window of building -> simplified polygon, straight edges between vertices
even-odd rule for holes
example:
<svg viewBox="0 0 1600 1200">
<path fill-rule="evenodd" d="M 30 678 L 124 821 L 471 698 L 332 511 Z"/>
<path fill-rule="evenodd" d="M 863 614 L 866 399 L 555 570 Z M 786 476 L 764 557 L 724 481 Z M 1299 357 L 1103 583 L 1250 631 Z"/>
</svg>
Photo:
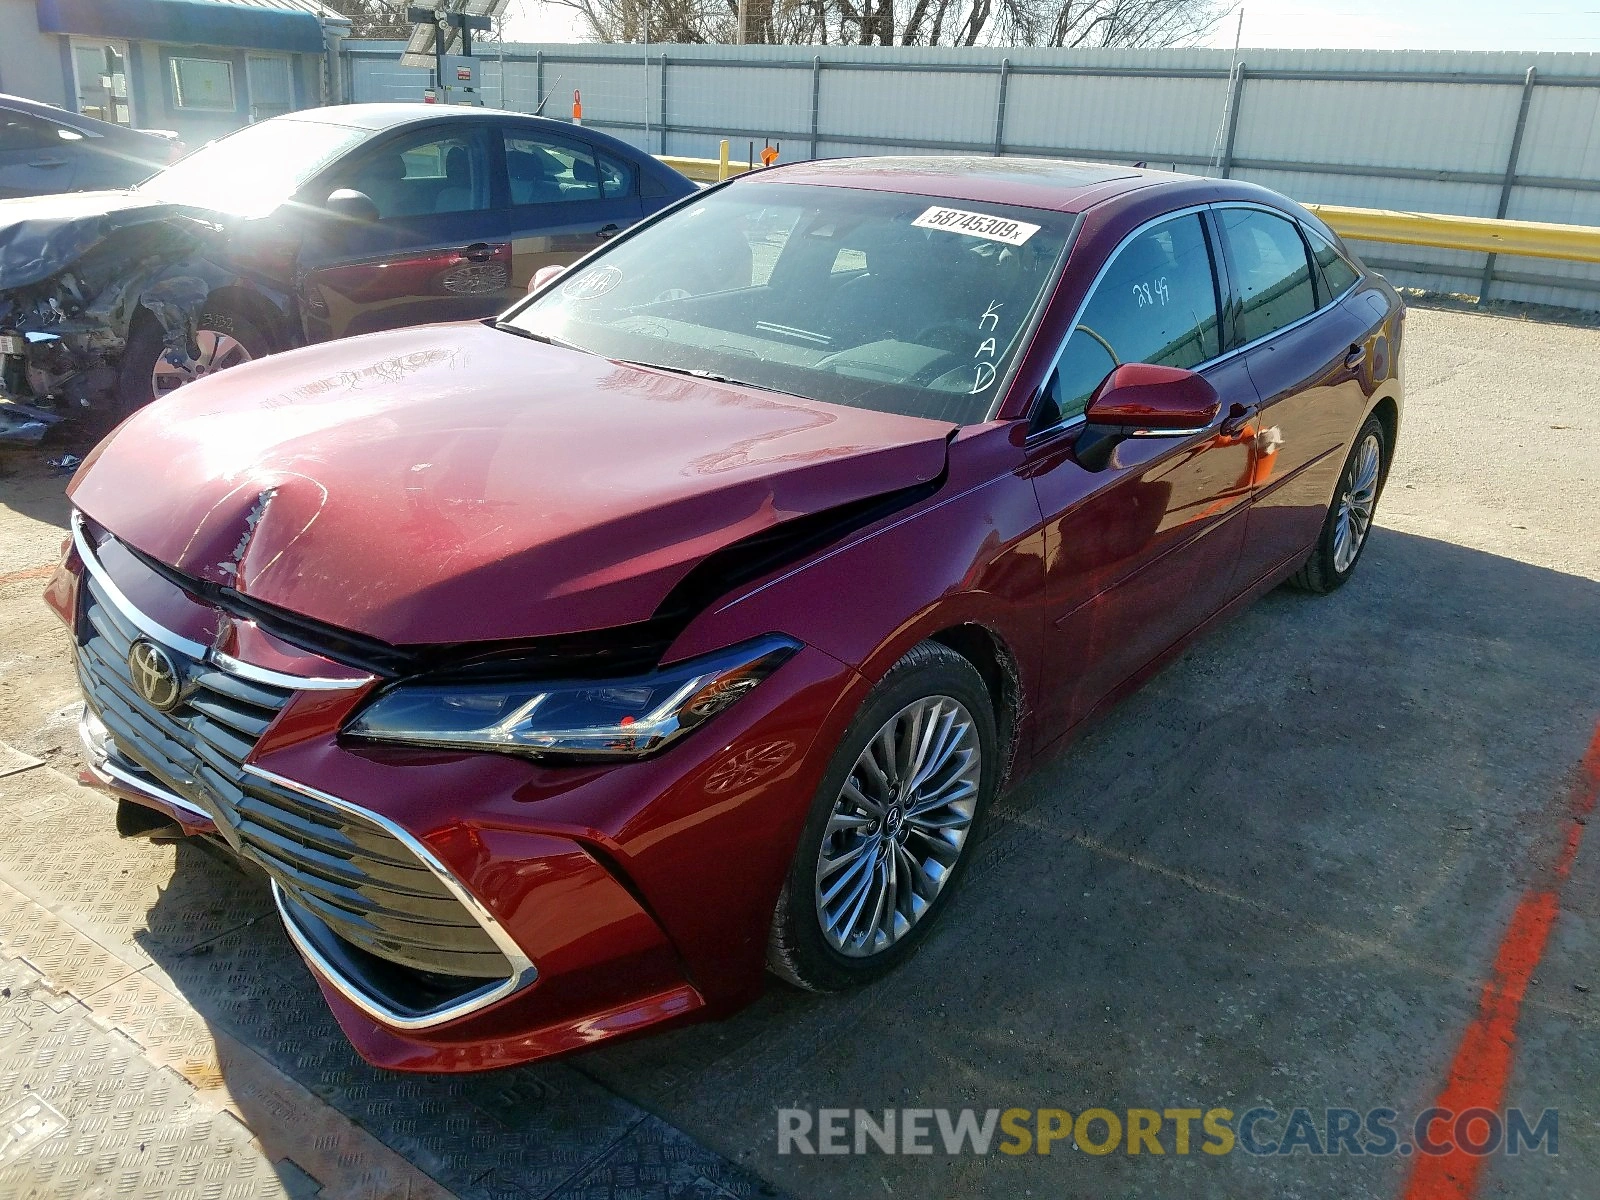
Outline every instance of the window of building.
<svg viewBox="0 0 1600 1200">
<path fill-rule="evenodd" d="M 77 109 L 81 114 L 119 125 L 131 126 L 135 120 L 128 87 L 128 50 L 125 43 L 108 41 L 74 39 L 71 43 Z"/>
<path fill-rule="evenodd" d="M 225 60 L 179 57 L 169 59 L 174 107 L 187 110 L 235 112 L 237 108 L 232 63 Z"/>
<path fill-rule="evenodd" d="M 250 118 L 252 122 L 266 120 L 293 110 L 294 106 L 291 61 L 287 56 L 250 54 L 245 62 L 250 105 Z"/>
</svg>

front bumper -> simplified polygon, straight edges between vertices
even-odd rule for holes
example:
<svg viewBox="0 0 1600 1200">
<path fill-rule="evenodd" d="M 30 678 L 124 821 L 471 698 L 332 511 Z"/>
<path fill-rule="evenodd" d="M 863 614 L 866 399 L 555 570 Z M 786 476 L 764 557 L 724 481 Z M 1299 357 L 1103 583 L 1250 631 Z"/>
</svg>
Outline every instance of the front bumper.
<svg viewBox="0 0 1600 1200">
<path fill-rule="evenodd" d="M 550 769 L 509 756 L 344 746 L 336 733 L 371 681 L 323 680 L 321 687 L 271 689 L 235 671 L 263 672 L 188 635 L 183 611 L 145 612 L 156 592 L 142 581 L 138 607 L 121 593 L 94 546 L 80 538 L 78 556 L 52 590 L 70 590 L 87 708 L 81 728 L 89 760 L 85 781 L 168 815 L 191 834 L 214 835 L 268 876 L 285 925 L 355 1047 L 378 1066 L 417 1071 L 472 1071 L 544 1057 L 693 1016 L 725 1012 L 760 993 L 767 923 L 821 767 L 808 752 L 842 704 L 852 709 L 855 674 L 820 652 L 805 650 L 732 710 L 663 756 L 622 766 Z M 125 670 L 131 643 L 163 636 L 195 689 L 170 715 L 142 707 Z M 277 684 L 294 677 L 266 670 Z"/>
</svg>

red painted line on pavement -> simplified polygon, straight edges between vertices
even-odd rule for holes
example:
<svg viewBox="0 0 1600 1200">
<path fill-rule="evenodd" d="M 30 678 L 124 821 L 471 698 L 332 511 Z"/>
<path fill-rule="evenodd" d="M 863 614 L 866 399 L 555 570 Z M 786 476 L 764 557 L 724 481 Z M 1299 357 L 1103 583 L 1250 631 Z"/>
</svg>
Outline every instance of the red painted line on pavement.
<svg viewBox="0 0 1600 1200">
<path fill-rule="evenodd" d="M 45 578 L 53 574 L 56 568 L 54 563 L 0 575 L 0 587 L 20 581 Z"/>
<path fill-rule="evenodd" d="M 1516 1027 L 1528 983 L 1542 958 L 1559 913 L 1559 894 L 1576 860 L 1587 820 L 1600 800 L 1600 729 L 1599 725 L 1580 764 L 1567 807 L 1567 826 L 1561 852 L 1548 878 L 1526 892 L 1514 912 L 1481 995 L 1478 1012 L 1462 1038 L 1436 1106 L 1459 1114 L 1469 1108 L 1501 1109 L 1514 1058 Z M 1469 1200 L 1485 1157 L 1454 1149 L 1442 1156 L 1418 1158 L 1404 1193 L 1404 1200 Z"/>
</svg>

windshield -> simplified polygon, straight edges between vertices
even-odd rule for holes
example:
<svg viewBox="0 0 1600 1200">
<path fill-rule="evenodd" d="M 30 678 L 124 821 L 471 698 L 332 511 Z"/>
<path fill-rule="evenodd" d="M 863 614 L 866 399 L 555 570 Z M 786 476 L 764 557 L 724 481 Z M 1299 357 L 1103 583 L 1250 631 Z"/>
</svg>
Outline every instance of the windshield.
<svg viewBox="0 0 1600 1200">
<path fill-rule="evenodd" d="M 506 319 L 515 328 L 611 358 L 732 380 L 831 402 L 967 424 L 985 420 L 1054 274 L 1077 218 L 1030 208 L 824 186 L 740 182 L 684 207 L 594 259 Z"/>
<path fill-rule="evenodd" d="M 278 118 L 247 127 L 203 147 L 139 185 L 136 191 L 167 201 L 211 208 L 241 215 L 263 215 L 281 205 L 339 155 L 371 135 L 369 131 L 320 122 Z"/>
</svg>

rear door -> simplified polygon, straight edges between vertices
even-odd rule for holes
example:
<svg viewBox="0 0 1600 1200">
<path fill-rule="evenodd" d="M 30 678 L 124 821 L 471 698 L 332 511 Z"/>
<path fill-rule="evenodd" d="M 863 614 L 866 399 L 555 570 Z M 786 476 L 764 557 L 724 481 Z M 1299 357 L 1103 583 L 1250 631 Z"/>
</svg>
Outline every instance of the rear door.
<svg viewBox="0 0 1600 1200">
<path fill-rule="evenodd" d="M 1326 242 L 1322 249 L 1333 254 L 1325 266 L 1311 255 L 1302 225 L 1280 212 L 1256 206 L 1222 205 L 1215 210 L 1233 284 L 1234 338 L 1261 398 L 1259 449 L 1253 503 L 1239 566 L 1239 587 L 1246 588 L 1310 547 L 1318 538 L 1347 447 L 1366 402 L 1362 381 L 1371 318 L 1338 302 L 1355 281 L 1355 273 Z"/>
<path fill-rule="evenodd" d="M 639 220 L 643 214 L 637 169 L 631 161 L 598 148 L 583 139 L 552 134 L 541 127 L 506 127 L 502 133 L 510 205 L 509 220 L 513 243 L 513 282 L 524 288 L 541 266 L 569 264 Z"/>
<path fill-rule="evenodd" d="M 301 254 L 299 291 L 307 339 L 314 341 L 421 323 L 481 318 L 498 312 L 520 293 L 511 279 L 511 247 L 498 160 L 501 148 L 493 125 L 469 120 L 425 126 L 361 148 L 324 175 L 315 187 L 316 200 L 344 187 L 360 191 L 374 201 L 379 219 L 372 222 L 321 220 L 309 222 Z"/>
<path fill-rule="evenodd" d="M 0 109 L 0 197 L 16 197 L 59 193 L 73 189 L 78 166 L 77 145 L 84 141 L 83 135 L 29 114 Z"/>
<path fill-rule="evenodd" d="M 1048 613 L 1040 728 L 1063 733 L 1124 682 L 1216 611 L 1228 598 L 1242 537 L 1253 463 L 1255 389 L 1238 357 L 1221 359 L 1220 298 L 1211 225 L 1193 210 L 1154 221 L 1126 239 L 1105 267 L 1062 352 L 1051 385 L 1055 427 L 1035 435 L 1029 452 L 1045 528 Z M 1182 437 L 1125 439 L 1104 465 L 1091 470 L 1073 452 L 1091 395 L 1114 367 L 1134 361 L 1198 369 L 1222 396 L 1222 408 L 1212 426 Z"/>
</svg>

